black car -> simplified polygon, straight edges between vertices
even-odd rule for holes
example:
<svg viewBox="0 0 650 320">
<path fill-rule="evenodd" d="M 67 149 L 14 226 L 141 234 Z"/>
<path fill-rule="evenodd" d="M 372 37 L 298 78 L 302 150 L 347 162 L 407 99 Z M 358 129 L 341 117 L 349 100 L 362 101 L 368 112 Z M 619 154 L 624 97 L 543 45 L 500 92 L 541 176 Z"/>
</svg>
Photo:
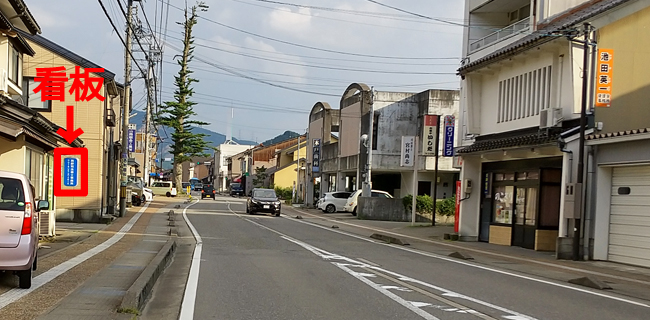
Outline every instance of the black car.
<svg viewBox="0 0 650 320">
<path fill-rule="evenodd" d="M 281 203 L 276 195 L 275 190 L 271 189 L 264 189 L 257 188 L 253 189 L 250 197 L 247 202 L 246 213 L 253 214 L 257 212 L 265 212 L 274 214 L 276 216 L 280 216 L 281 212 Z"/>
<path fill-rule="evenodd" d="M 216 190 L 214 189 L 213 185 L 209 184 L 203 184 L 201 196 L 201 199 L 208 198 L 212 198 L 214 199 L 216 194 Z"/>
<path fill-rule="evenodd" d="M 199 183 L 196 183 L 194 186 L 194 191 L 199 191 L 203 189 L 203 184 Z"/>
</svg>

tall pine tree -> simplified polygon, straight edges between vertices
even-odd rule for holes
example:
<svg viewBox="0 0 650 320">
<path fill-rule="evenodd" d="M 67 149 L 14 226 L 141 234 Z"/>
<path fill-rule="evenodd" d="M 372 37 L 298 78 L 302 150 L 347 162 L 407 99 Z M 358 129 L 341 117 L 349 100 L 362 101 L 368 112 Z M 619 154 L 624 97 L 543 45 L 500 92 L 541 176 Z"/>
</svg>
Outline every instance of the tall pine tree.
<svg viewBox="0 0 650 320">
<path fill-rule="evenodd" d="M 190 119 L 197 114 L 192 109 L 197 103 L 190 101 L 194 91 L 190 85 L 198 80 L 191 77 L 193 71 L 189 70 L 188 65 L 192 60 L 194 51 L 192 29 L 197 23 L 198 11 L 207 11 L 208 6 L 201 1 L 189 9 L 185 8 L 184 16 L 185 22 L 176 22 L 184 27 L 183 36 L 183 51 L 178 62 L 180 70 L 175 78 L 175 84 L 174 101 L 167 101 L 159 107 L 159 111 L 154 120 L 159 124 L 174 129 L 171 138 L 172 142 L 170 146 L 171 153 L 174 157 L 173 166 L 173 179 L 178 189 L 182 184 L 182 163 L 188 161 L 193 157 L 198 156 L 206 157 L 205 149 L 211 148 L 204 139 L 207 135 L 194 133 L 192 131 L 193 126 L 209 125 L 209 123 Z"/>
</svg>

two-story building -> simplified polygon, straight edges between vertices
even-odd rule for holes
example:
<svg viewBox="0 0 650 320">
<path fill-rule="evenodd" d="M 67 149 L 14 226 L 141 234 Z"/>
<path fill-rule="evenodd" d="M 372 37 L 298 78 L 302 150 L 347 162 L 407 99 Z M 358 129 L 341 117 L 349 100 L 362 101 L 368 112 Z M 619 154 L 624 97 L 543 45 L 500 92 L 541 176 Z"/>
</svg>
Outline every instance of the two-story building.
<svg viewBox="0 0 650 320">
<path fill-rule="evenodd" d="M 462 169 L 461 174 L 463 199 L 460 210 L 460 237 L 465 240 L 475 240 L 547 251 L 556 251 L 557 239 L 571 239 L 574 227 L 569 205 L 565 205 L 565 187 L 576 180 L 578 149 L 576 143 L 579 131 L 583 80 L 583 47 L 581 35 L 584 23 L 590 23 L 596 30 L 605 23 L 621 17 L 610 14 L 613 8 L 629 10 L 645 1 L 607 0 L 578 1 L 484 0 L 466 0 L 465 19 L 470 26 L 464 30 L 463 64 L 459 70 L 461 77 L 461 116 L 458 154 L 462 156 Z M 593 95 L 588 94 L 587 106 L 593 105 Z M 587 86 L 592 87 L 594 78 L 588 75 Z M 592 64 L 591 56 L 587 63 Z"/>
<path fill-rule="evenodd" d="M 85 101 L 75 101 L 75 94 L 69 91 L 73 83 L 70 76 L 78 67 L 82 73 L 87 68 L 100 68 L 102 67 L 41 36 L 19 31 L 18 32 L 34 50 L 34 55 L 25 57 L 21 63 L 24 67 L 22 85 L 24 101 L 28 107 L 54 123 L 66 124 L 66 106 L 74 106 L 75 127 L 83 130 L 81 137 L 88 152 L 88 195 L 84 197 L 59 197 L 56 210 L 57 220 L 88 222 L 99 222 L 103 214 L 113 214 L 118 204 L 119 164 L 120 132 L 119 128 L 121 99 L 124 87 L 115 81 L 115 74 L 109 71 L 91 73 L 91 77 L 99 77 L 103 79 L 103 83 L 99 89 L 100 94 L 104 97 L 104 102 L 96 98 Z M 54 100 L 41 102 L 41 92 L 33 92 L 38 83 L 33 80 L 37 75 L 37 68 L 51 68 L 54 67 L 64 67 L 69 81 L 65 82 L 65 94 L 64 101 Z"/>
<path fill-rule="evenodd" d="M 215 152 L 212 162 L 214 163 L 213 180 L 215 185 L 215 189 L 219 191 L 223 191 L 227 190 L 228 169 L 228 165 L 225 159 L 236 154 L 244 151 L 253 147 L 254 146 L 248 145 L 241 145 L 231 140 L 227 140 L 227 141 L 220 145 Z"/>
<path fill-rule="evenodd" d="M 428 115 L 438 115 L 441 119 L 448 115 L 457 119 L 460 99 L 458 90 L 429 90 L 418 93 L 374 91 L 364 84 L 356 83 L 350 85 L 341 97 L 339 109 L 334 111 L 326 102 L 319 102 L 314 105 L 310 114 L 307 160 L 310 177 L 307 181 L 313 181 L 312 177 L 321 179 L 321 193 L 333 191 L 353 191 L 361 188 L 366 168 L 368 148 L 371 152 L 371 181 L 373 189 L 386 191 L 398 198 L 413 193 L 413 168 L 401 166 L 402 136 L 419 136 L 419 159 L 417 191 L 418 195 L 433 195 L 434 183 L 435 156 L 425 155 L 423 144 L 428 133 L 424 133 L 424 118 Z M 443 157 L 443 143 L 441 142 L 438 149 L 439 171 L 437 182 L 437 199 L 454 196 L 454 182 L 458 177 L 458 170 L 453 168 L 451 157 Z M 338 140 L 332 138 L 332 134 L 338 134 Z M 444 135 L 441 130 L 439 138 L 442 141 Z M 366 141 L 371 141 L 371 145 L 367 145 Z"/>
</svg>

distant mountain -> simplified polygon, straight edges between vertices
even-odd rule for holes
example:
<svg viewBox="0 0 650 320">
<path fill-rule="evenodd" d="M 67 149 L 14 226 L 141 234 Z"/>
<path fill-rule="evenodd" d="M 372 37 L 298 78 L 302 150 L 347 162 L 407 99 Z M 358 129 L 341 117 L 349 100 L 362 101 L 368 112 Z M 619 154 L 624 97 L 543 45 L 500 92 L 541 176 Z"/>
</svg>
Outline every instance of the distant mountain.
<svg viewBox="0 0 650 320">
<path fill-rule="evenodd" d="M 211 130 L 200 127 L 195 127 L 193 130 L 194 133 L 201 133 L 206 134 L 205 140 L 213 147 L 217 147 L 226 141 L 226 136 L 223 134 L 215 132 Z M 171 135 L 174 131 L 170 128 L 165 128 L 159 127 L 159 135 L 165 140 L 161 145 L 163 152 L 163 157 L 171 157 L 171 155 L 168 151 L 169 144 L 170 144 Z M 135 115 L 130 119 L 130 123 L 136 124 L 140 128 L 143 126 L 145 117 L 145 112 L 136 110 L 134 110 Z M 242 145 L 257 145 L 256 141 L 242 140 L 233 137 L 233 141 L 234 141 Z M 171 163 L 164 162 L 164 169 L 168 169 L 171 168 Z M 212 150 L 208 150 L 207 153 L 212 154 Z M 170 139 L 165 139 L 165 137 L 169 137 Z"/>
<path fill-rule="evenodd" d="M 285 141 L 299 136 L 300 134 L 297 133 L 292 131 L 285 131 L 284 133 L 266 141 L 262 142 L 262 145 L 267 146 L 277 143 Z"/>
</svg>

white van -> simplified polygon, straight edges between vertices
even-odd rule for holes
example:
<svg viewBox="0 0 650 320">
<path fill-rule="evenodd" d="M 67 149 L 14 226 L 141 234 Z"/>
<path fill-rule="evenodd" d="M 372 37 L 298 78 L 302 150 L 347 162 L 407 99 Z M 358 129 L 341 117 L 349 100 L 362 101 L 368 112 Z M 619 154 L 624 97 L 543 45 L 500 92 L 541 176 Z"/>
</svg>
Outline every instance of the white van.
<svg viewBox="0 0 650 320">
<path fill-rule="evenodd" d="M 174 183 L 170 181 L 156 181 L 152 183 L 153 184 L 149 188 L 152 192 L 154 196 L 157 195 L 164 195 L 167 197 L 174 197 L 177 195 L 177 191 L 176 187 Z"/>
</svg>

